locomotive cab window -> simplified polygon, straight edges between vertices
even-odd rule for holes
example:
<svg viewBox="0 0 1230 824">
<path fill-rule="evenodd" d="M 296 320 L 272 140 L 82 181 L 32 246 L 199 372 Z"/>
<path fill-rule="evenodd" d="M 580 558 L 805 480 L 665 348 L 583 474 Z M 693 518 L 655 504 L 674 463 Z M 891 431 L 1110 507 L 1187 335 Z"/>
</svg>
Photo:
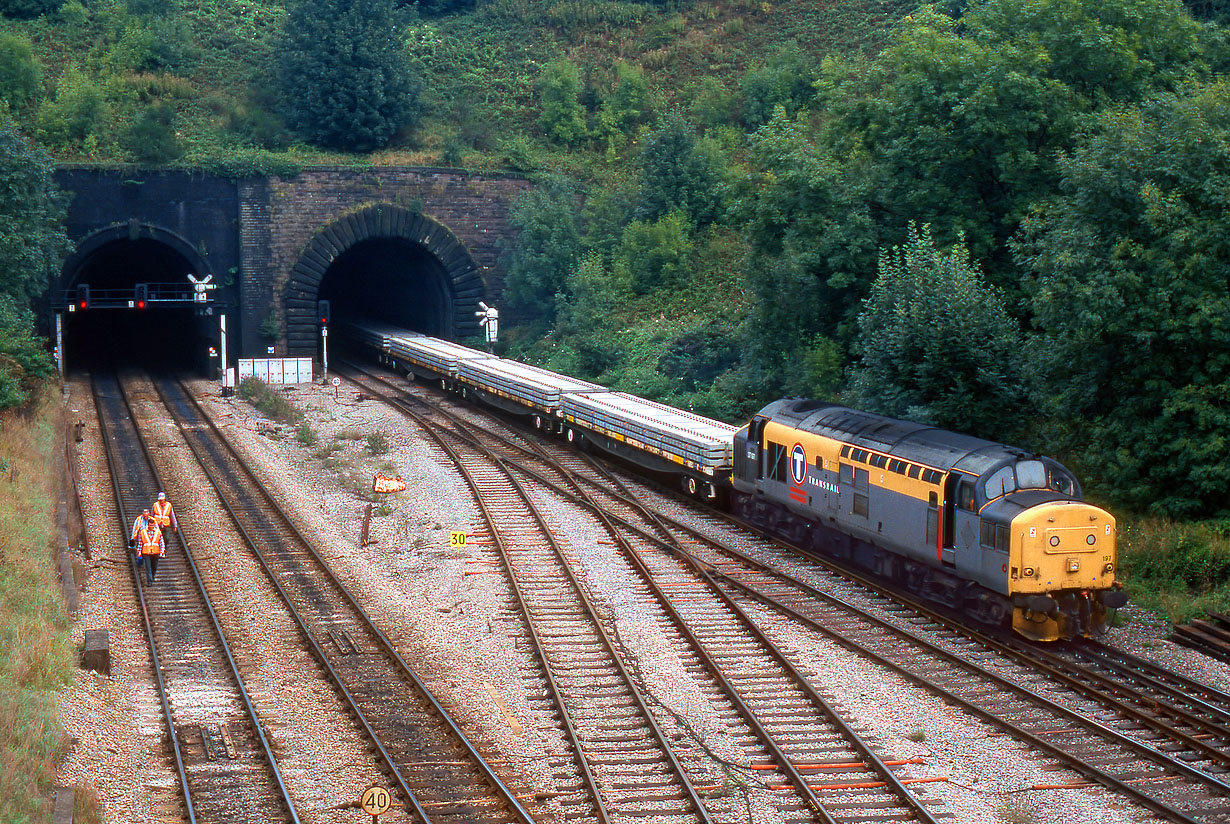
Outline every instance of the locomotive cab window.
<svg viewBox="0 0 1230 824">
<path fill-rule="evenodd" d="M 789 478 L 787 449 L 784 445 L 769 441 L 766 445 L 765 455 L 766 465 L 766 477 L 770 480 L 786 482 Z"/>
<path fill-rule="evenodd" d="M 1057 491 L 1069 496 L 1076 496 L 1078 493 L 1075 479 L 1065 471 L 1057 467 L 1049 467 L 1049 473 L 1050 479 L 1049 488 Z"/>
<path fill-rule="evenodd" d="M 839 483 L 843 485 L 853 485 L 854 479 L 854 470 L 853 465 L 842 463 L 839 468 Z"/>
<path fill-rule="evenodd" d="M 1013 492 L 1016 488 L 1012 466 L 1004 466 L 992 473 L 985 481 L 985 494 L 987 499 L 993 499 Z"/>
<path fill-rule="evenodd" d="M 1018 487 L 1025 489 L 1047 489 L 1047 474 L 1045 466 L 1041 461 L 1033 460 L 1019 462 L 1016 466 L 1016 479 Z"/>
</svg>

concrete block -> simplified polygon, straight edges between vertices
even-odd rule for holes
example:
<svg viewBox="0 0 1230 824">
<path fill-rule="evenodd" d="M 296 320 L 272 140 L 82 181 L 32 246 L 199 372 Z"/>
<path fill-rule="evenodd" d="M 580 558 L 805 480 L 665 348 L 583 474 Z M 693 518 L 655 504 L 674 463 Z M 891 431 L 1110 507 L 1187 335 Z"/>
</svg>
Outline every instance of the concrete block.
<svg viewBox="0 0 1230 824">
<path fill-rule="evenodd" d="M 86 630 L 82 667 L 102 673 L 110 676 L 110 669 L 109 634 L 107 630 Z"/>
</svg>

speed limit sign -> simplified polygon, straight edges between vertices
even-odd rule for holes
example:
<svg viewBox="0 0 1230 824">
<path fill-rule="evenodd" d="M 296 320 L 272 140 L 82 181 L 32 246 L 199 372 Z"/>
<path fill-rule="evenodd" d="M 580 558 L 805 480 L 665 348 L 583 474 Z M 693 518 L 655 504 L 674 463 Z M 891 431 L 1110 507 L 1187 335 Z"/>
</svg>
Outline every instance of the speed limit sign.
<svg viewBox="0 0 1230 824">
<path fill-rule="evenodd" d="M 379 786 L 372 786 L 363 793 L 360 803 L 362 810 L 373 817 L 373 822 L 377 821 L 379 816 L 388 811 L 392 805 L 392 798 L 390 793 L 386 788 Z"/>
</svg>

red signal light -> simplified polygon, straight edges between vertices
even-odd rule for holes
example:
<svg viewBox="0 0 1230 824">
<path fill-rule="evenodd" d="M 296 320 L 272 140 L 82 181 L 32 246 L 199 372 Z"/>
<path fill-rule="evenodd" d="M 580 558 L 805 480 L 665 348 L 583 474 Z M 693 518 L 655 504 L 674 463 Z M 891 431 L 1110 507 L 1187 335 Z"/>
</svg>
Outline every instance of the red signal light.
<svg viewBox="0 0 1230 824">
<path fill-rule="evenodd" d="M 84 310 L 88 308 L 88 302 L 84 300 L 79 302 L 79 309 Z"/>
<path fill-rule="evenodd" d="M 146 305 L 144 300 L 139 300 L 137 303 L 137 308 L 140 309 L 144 309 Z"/>
</svg>

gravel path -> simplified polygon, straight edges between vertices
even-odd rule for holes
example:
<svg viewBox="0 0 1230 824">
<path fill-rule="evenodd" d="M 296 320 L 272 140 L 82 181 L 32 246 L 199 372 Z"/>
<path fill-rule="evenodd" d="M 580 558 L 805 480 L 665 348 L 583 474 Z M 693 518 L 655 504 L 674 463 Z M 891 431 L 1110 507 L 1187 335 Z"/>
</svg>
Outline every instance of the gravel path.
<svg viewBox="0 0 1230 824">
<path fill-rule="evenodd" d="M 269 422 L 241 400 L 217 398 L 216 385 L 200 382 L 196 387 L 235 445 L 267 469 L 264 481 L 405 657 L 470 734 L 503 759 L 499 768 L 519 777 L 550 807 L 554 780 L 546 766 L 555 741 L 549 719 L 537 718 L 529 693 L 538 688 L 516 616 L 509 613 L 503 577 L 480 564 L 466 563 L 479 549 L 449 546 L 451 530 L 471 531 L 478 523 L 470 495 L 452 469 L 400 415 L 350 389 L 305 385 L 285 389 L 286 396 L 306 411 L 317 441 L 308 447 L 296 440 L 294 428 Z M 62 784 L 88 783 L 98 792 L 104 822 L 181 821 L 146 645 L 121 536 L 110 519 L 110 488 L 87 384 L 72 381 L 67 391 L 70 415 L 87 423 L 78 468 L 93 555 L 73 631 L 79 643 L 86 629 L 110 629 L 112 676 L 79 672 L 62 705 L 69 734 L 76 740 L 58 776 Z M 781 627 L 802 664 L 820 674 L 822 690 L 894 758 L 923 758 L 912 774 L 948 778 L 925 787 L 957 821 L 971 824 L 1153 821 L 1147 813 L 1098 788 L 1034 791 L 1032 785 L 1075 783 L 1076 776 L 1025 750 L 919 689 L 810 634 Z M 356 820 L 357 811 L 343 809 L 380 778 L 370 758 L 347 731 L 353 726 L 328 689 L 302 676 L 315 666 L 303 658 L 259 568 L 247 554 L 225 546 L 209 546 L 201 562 L 235 648 L 262 716 L 278 719 L 267 725 L 304 822 Z M 584 563 L 588 581 L 657 694 L 721 746 L 723 729 L 670 653 L 659 628 L 637 612 L 598 532 L 586 522 L 560 525 Z M 175 470 L 166 481 L 186 532 L 203 547 L 224 525 L 173 426 L 160 425 L 154 445 Z M 1112 644 L 1229 690 L 1228 667 L 1165 641 L 1162 627 L 1140 616 L 1111 635 Z M 358 538 L 375 471 L 407 479 L 407 491 L 381 497 L 371 523 L 371 543 L 361 547 Z M 771 823 L 778 815 L 758 805 L 740 819 Z M 366 439 L 379 432 L 388 438 L 389 452 L 373 455 Z M 393 811 L 381 824 L 406 819 Z"/>
</svg>

